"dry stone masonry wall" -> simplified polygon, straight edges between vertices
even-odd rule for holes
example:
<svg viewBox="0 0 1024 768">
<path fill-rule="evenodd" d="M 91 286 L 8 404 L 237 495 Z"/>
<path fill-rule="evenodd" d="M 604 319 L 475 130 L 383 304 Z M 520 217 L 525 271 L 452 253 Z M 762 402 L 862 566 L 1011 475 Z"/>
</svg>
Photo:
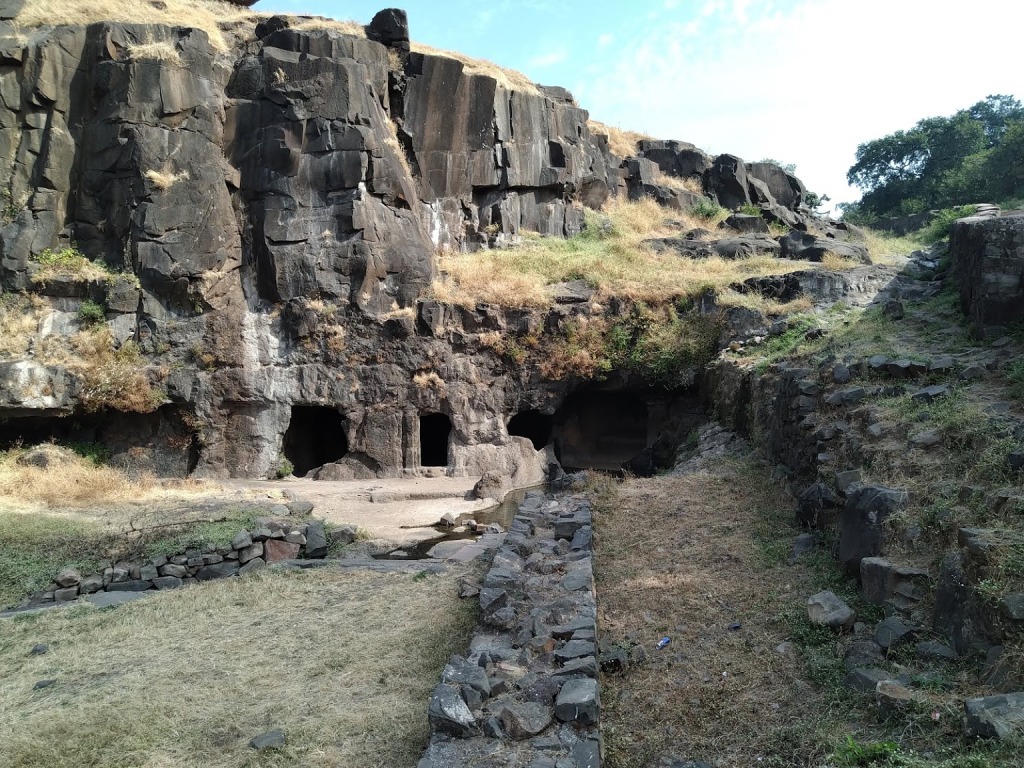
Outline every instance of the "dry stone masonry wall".
<svg viewBox="0 0 1024 768">
<path fill-rule="evenodd" d="M 592 519 L 590 504 L 579 496 L 554 497 L 534 492 L 525 497 L 478 590 L 483 622 L 471 642 L 467 657 L 453 655 L 430 699 L 428 715 L 433 736 L 418 768 L 450 768 L 482 764 L 491 758 L 510 768 L 597 768 L 600 764 L 596 607 L 593 578 Z"/>
</svg>

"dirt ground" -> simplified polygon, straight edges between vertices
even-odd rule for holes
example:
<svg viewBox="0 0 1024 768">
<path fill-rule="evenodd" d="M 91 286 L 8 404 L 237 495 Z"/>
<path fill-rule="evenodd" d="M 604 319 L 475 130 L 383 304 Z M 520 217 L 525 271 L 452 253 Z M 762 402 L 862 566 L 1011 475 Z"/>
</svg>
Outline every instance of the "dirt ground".
<svg viewBox="0 0 1024 768">
<path fill-rule="evenodd" d="M 467 496 L 480 477 L 473 476 L 458 478 L 445 477 L 385 479 L 342 481 L 318 481 L 302 478 L 289 478 L 275 481 L 231 480 L 224 483 L 227 489 L 276 497 L 286 491 L 314 504 L 314 516 L 335 524 L 353 524 L 366 531 L 371 537 L 391 541 L 400 547 L 436 537 L 438 533 L 432 527 L 447 511 L 456 516 L 470 516 L 495 506 L 494 500 L 468 500 Z"/>
</svg>

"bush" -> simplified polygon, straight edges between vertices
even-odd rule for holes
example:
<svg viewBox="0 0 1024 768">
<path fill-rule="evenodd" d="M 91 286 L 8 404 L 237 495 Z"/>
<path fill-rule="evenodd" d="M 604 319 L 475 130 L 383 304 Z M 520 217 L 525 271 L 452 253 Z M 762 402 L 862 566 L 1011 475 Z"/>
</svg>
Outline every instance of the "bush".
<svg viewBox="0 0 1024 768">
<path fill-rule="evenodd" d="M 86 300 L 80 307 L 78 313 L 78 319 L 83 326 L 90 327 L 105 322 L 105 307 L 101 304 L 95 302 L 91 300 Z"/>
<path fill-rule="evenodd" d="M 693 214 L 700 218 L 707 220 L 713 220 L 721 216 L 726 210 L 709 198 L 705 197 L 700 200 L 693 208 Z"/>
<path fill-rule="evenodd" d="M 760 216 L 762 212 L 761 208 L 759 206 L 751 204 L 745 204 L 740 207 L 739 212 L 746 215 L 756 216 Z"/>
<path fill-rule="evenodd" d="M 929 224 L 917 233 L 917 239 L 926 244 L 930 244 L 948 237 L 953 222 L 960 218 L 970 216 L 976 212 L 977 208 L 973 205 L 965 205 L 940 210 Z"/>
<path fill-rule="evenodd" d="M 292 462 L 285 458 L 281 458 L 276 469 L 276 479 L 282 479 L 293 474 L 294 470 L 294 466 Z"/>
</svg>

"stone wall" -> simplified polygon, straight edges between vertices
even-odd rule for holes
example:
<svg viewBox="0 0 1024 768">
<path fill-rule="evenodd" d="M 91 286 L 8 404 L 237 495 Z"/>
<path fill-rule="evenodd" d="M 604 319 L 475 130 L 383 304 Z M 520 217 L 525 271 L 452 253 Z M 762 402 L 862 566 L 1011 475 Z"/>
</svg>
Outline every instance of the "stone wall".
<svg viewBox="0 0 1024 768">
<path fill-rule="evenodd" d="M 47 589 L 28 598 L 17 610 L 73 601 L 82 598 L 101 606 L 118 603 L 117 593 L 175 589 L 201 582 L 253 573 L 270 565 L 285 563 L 298 559 L 321 559 L 327 556 L 329 543 L 349 544 L 355 539 L 356 531 L 353 526 L 332 527 L 329 531 L 321 520 L 302 521 L 279 517 L 264 517 L 257 520 L 258 526 L 250 530 L 240 530 L 226 546 L 207 543 L 169 554 L 156 555 L 143 561 L 122 560 L 112 563 L 100 572 L 83 576 L 78 569 L 71 567 L 61 569 Z M 299 501 L 281 505 L 283 514 L 309 514 L 310 503 Z"/>
<path fill-rule="evenodd" d="M 963 312 L 976 331 L 983 335 L 1024 320 L 1024 215 L 994 218 L 971 217 L 959 220 L 953 224 L 950 242 L 950 253 Z"/>
<path fill-rule="evenodd" d="M 523 501 L 478 590 L 483 622 L 474 636 L 467 657 L 453 655 L 431 697 L 428 712 L 432 739 L 418 768 L 481 765 L 487 756 L 501 752 L 504 766 L 519 768 L 542 765 L 598 768 L 600 760 L 596 608 L 593 579 L 591 507 L 581 497 L 529 493 Z"/>
</svg>

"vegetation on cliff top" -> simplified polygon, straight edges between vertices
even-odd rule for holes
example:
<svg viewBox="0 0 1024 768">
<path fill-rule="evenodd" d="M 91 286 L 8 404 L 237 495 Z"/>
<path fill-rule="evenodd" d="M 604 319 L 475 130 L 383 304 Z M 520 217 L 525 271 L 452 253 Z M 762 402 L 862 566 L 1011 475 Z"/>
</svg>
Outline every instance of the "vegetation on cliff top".
<svg viewBox="0 0 1024 768">
<path fill-rule="evenodd" d="M 731 260 L 718 257 L 703 259 L 684 259 L 673 253 L 656 253 L 642 241 L 652 238 L 673 236 L 692 228 L 713 228 L 728 213 L 720 209 L 716 218 L 708 220 L 691 214 L 668 210 L 651 199 L 632 201 L 617 198 L 609 201 L 601 215 L 588 213 L 588 225 L 580 235 L 565 239 L 524 234 L 525 242 L 514 247 L 466 253 L 445 253 L 439 258 L 442 277 L 430 289 L 435 299 L 470 308 L 481 302 L 513 307 L 549 307 L 557 284 L 573 280 L 583 280 L 598 291 L 594 298 L 598 303 L 614 297 L 656 303 L 697 295 L 708 289 L 721 289 L 752 276 L 779 274 L 806 268 L 808 263 L 782 260 L 767 255 Z"/>
<path fill-rule="evenodd" d="M 101 21 L 195 27 L 206 33 L 214 50 L 224 52 L 230 48 L 224 29 L 244 22 L 254 27 L 257 21 L 277 14 L 257 12 L 218 0 L 164 0 L 158 4 L 136 0 L 33 0 L 24 4 L 15 17 L 15 24 L 22 28 L 63 25 L 85 25 Z M 419 43 L 412 42 L 411 47 L 414 52 L 455 59 L 463 64 L 467 73 L 492 77 L 503 87 L 527 93 L 537 93 L 537 85 L 521 72 L 502 67 L 489 61 Z M 364 26 L 360 22 L 312 16 L 295 16 L 280 14 L 289 18 L 291 27 L 298 30 L 325 29 L 365 38 Z M 156 57 L 175 61 L 175 53 L 162 43 L 144 43 L 133 47 L 137 58 Z"/>
</svg>

